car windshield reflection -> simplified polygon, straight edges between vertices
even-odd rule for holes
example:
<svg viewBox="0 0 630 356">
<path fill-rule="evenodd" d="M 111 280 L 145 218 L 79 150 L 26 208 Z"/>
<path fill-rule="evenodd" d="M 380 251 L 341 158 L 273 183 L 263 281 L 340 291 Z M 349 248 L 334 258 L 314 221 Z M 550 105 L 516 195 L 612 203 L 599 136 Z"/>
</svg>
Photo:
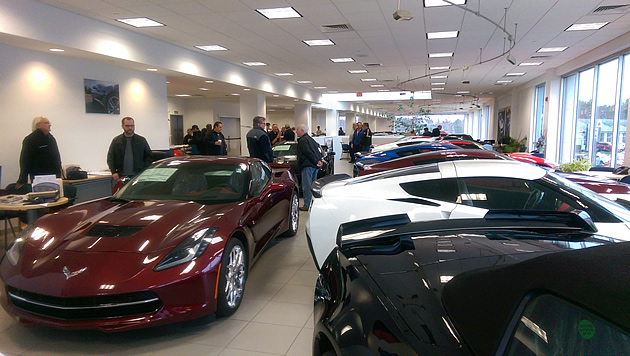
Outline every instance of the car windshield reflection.
<svg viewBox="0 0 630 356">
<path fill-rule="evenodd" d="M 246 166 L 234 164 L 187 162 L 183 161 L 176 164 L 172 162 L 159 164 L 151 166 L 133 179 L 114 195 L 114 199 L 137 200 L 175 200 L 192 201 L 204 204 L 217 204 L 233 202 L 243 200 L 246 195 L 248 185 Z"/>
</svg>

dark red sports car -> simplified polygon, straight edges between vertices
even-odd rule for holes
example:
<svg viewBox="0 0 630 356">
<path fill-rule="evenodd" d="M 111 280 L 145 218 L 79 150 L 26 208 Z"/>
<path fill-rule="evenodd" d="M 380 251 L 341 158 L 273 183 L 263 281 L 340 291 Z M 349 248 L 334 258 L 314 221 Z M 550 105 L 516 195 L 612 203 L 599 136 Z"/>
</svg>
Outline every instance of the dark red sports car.
<svg viewBox="0 0 630 356">
<path fill-rule="evenodd" d="M 249 268 L 272 239 L 280 234 L 295 235 L 298 228 L 298 200 L 296 184 L 288 165 L 269 165 L 257 159 L 234 157 L 173 157 L 155 163 L 133 179 L 112 197 L 84 203 L 41 218 L 23 232 L 11 245 L 0 265 L 0 302 L 6 311 L 25 324 L 39 324 L 67 329 L 94 328 L 106 331 L 116 331 L 188 320 L 215 313 L 220 316 L 232 314 L 240 305 Z"/>
</svg>

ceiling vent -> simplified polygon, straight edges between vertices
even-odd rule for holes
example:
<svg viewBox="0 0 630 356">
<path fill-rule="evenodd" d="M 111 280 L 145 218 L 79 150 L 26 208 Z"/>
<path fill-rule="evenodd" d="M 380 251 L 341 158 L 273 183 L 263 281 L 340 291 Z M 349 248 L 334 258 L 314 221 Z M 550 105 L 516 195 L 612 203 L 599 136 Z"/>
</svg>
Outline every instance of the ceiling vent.
<svg viewBox="0 0 630 356">
<path fill-rule="evenodd" d="M 596 14 L 600 15 L 605 14 L 622 14 L 626 13 L 630 11 L 630 5 L 628 4 L 623 4 L 621 5 L 610 5 L 600 6 L 591 11 L 591 14 Z"/>
<path fill-rule="evenodd" d="M 372 67 L 382 67 L 382 64 L 380 63 L 367 63 L 363 64 L 363 67 L 367 68 Z"/>
<path fill-rule="evenodd" d="M 320 30 L 324 33 L 345 32 L 350 31 L 354 31 L 354 30 L 350 24 L 336 24 L 332 25 L 322 25 Z"/>
</svg>

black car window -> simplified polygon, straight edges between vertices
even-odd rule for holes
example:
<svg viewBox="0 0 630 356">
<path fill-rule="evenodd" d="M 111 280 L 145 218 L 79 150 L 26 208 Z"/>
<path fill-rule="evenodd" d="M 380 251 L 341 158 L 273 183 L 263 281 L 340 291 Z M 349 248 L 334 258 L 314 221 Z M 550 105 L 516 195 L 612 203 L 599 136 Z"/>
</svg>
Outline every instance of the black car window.
<svg viewBox="0 0 630 356">
<path fill-rule="evenodd" d="M 264 189 L 267 185 L 271 177 L 271 171 L 268 166 L 259 162 L 254 162 L 251 166 L 251 172 L 252 178 L 250 192 L 250 196 L 256 196 L 260 194 Z"/>
<path fill-rule="evenodd" d="M 272 148 L 274 158 L 275 157 L 280 157 L 292 155 L 297 155 L 297 144 L 279 144 L 281 145 L 277 145 Z"/>
<path fill-rule="evenodd" d="M 541 295 L 529 301 L 522 314 L 518 316 L 516 328 L 510 338 L 505 354 L 510 355 L 630 355 L 630 336 L 603 319 L 563 299 L 550 295 Z"/>
<path fill-rule="evenodd" d="M 452 203 L 456 203 L 459 196 L 459 190 L 457 186 L 457 180 L 454 178 L 447 178 L 441 179 L 410 182 L 400 184 L 401 188 L 411 195 L 423 198 L 433 199 Z"/>
</svg>

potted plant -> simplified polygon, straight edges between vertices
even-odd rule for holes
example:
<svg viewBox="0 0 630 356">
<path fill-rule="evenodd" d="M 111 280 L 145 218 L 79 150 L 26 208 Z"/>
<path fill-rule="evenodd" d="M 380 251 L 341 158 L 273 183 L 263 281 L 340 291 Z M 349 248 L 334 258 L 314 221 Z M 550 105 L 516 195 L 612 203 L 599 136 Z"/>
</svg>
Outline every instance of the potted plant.
<svg viewBox="0 0 630 356">
<path fill-rule="evenodd" d="M 503 153 L 523 152 L 525 150 L 526 146 L 527 137 L 525 137 L 521 139 L 516 139 L 510 136 L 505 136 L 501 138 L 501 140 L 504 144 L 503 149 Z"/>
<path fill-rule="evenodd" d="M 567 173 L 572 172 L 586 171 L 590 170 L 591 164 L 588 160 L 584 159 L 580 159 L 567 163 L 562 163 L 557 166 L 556 169 Z"/>
</svg>

